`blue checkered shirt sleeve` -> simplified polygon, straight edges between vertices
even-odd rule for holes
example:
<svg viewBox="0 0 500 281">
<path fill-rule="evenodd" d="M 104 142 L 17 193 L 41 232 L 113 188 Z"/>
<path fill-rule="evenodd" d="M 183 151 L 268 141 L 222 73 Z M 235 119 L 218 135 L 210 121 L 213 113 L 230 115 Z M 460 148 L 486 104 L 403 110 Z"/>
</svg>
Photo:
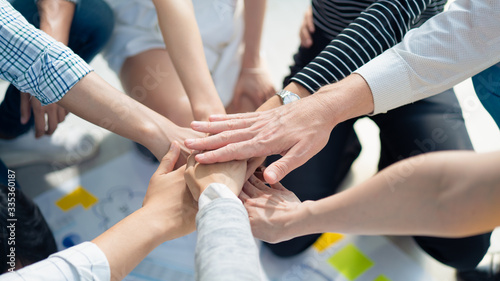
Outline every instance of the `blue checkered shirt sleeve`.
<svg viewBox="0 0 500 281">
<path fill-rule="evenodd" d="M 22 92 L 27 92 L 39 99 L 43 105 L 57 102 L 82 78 L 93 70 L 89 65 L 67 47 L 53 39 L 27 22 L 23 16 L 19 13 L 5 0 L 0 0 L 0 78 L 7 80 L 15 86 Z"/>
</svg>

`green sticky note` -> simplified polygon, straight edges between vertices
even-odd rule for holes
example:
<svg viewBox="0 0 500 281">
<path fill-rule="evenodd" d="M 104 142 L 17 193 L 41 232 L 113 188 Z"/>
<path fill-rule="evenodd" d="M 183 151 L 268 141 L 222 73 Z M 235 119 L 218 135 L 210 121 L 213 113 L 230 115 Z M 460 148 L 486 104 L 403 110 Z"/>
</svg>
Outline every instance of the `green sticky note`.
<svg viewBox="0 0 500 281">
<path fill-rule="evenodd" d="M 352 244 L 349 244 L 329 258 L 328 262 L 349 280 L 354 280 L 365 272 L 375 263 L 362 253 L 357 247 Z"/>
<path fill-rule="evenodd" d="M 389 278 L 384 275 L 380 275 L 375 279 L 373 280 L 375 281 L 391 281 Z"/>
</svg>

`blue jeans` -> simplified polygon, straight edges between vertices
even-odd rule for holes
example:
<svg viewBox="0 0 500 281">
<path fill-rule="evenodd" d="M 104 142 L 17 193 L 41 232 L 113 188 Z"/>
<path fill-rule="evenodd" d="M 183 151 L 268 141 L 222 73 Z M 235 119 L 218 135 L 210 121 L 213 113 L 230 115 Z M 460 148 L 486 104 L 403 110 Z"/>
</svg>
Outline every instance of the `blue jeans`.
<svg viewBox="0 0 500 281">
<path fill-rule="evenodd" d="M 99 53 L 109 40 L 114 26 L 114 19 L 112 9 L 102 0 L 85 0 L 76 5 L 73 20 L 71 26 L 68 46 L 85 61 L 89 62 Z M 13 139 L 25 133 L 33 126 L 34 122 L 33 115 L 27 124 L 21 124 L 20 119 L 20 92 L 12 85 L 10 85 L 0 106 L 0 138 L 7 139 Z M 39 29 L 40 20 L 37 6 L 33 0 L 9 0 L 13 7 L 21 13 L 30 23 Z"/>
<path fill-rule="evenodd" d="M 494 65 L 478 74 L 472 77 L 472 81 L 477 95 L 479 99 L 482 103 L 485 109 L 487 110 L 494 120 L 500 129 L 500 62 L 499 64 Z"/>
</svg>

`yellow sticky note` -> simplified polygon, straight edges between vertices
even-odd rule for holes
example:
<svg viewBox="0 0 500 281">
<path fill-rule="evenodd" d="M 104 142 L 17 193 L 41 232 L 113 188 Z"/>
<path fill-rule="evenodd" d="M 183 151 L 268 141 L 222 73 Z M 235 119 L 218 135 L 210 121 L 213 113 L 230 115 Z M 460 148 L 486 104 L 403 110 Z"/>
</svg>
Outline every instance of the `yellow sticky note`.
<svg viewBox="0 0 500 281">
<path fill-rule="evenodd" d="M 375 281 L 391 281 L 389 278 L 384 275 L 380 275 L 375 279 L 373 280 Z"/>
<path fill-rule="evenodd" d="M 340 240 L 344 237 L 342 234 L 334 233 L 324 233 L 319 237 L 313 245 L 315 249 L 319 252 L 321 252 L 325 250 L 329 247 L 334 244 Z"/>
<path fill-rule="evenodd" d="M 365 272 L 374 265 L 374 262 L 361 252 L 354 244 L 349 244 L 343 248 L 328 259 L 328 262 L 349 280 L 354 280 Z"/>
<path fill-rule="evenodd" d="M 59 200 L 54 203 L 65 212 L 77 206 L 78 205 L 82 205 L 83 208 L 87 209 L 94 205 L 94 204 L 98 202 L 98 198 L 91 194 L 91 193 L 81 186 L 78 186 L 75 190 L 59 199 Z"/>
</svg>

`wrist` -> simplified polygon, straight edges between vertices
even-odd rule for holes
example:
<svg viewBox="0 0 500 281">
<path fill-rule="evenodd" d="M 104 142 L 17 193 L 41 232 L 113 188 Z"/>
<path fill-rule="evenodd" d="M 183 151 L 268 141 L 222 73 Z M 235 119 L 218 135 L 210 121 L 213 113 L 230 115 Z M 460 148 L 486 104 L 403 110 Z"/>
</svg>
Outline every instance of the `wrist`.
<svg viewBox="0 0 500 281">
<path fill-rule="evenodd" d="M 287 222 L 284 227 L 285 231 L 286 240 L 292 238 L 314 233 L 311 229 L 311 213 L 312 215 L 311 207 L 314 203 L 314 201 L 309 201 L 309 200 L 301 203 L 291 212 L 288 213 L 288 218 L 285 218 Z"/>
<path fill-rule="evenodd" d="M 260 51 L 258 50 L 254 50 L 250 51 L 246 49 L 243 56 L 242 61 L 242 69 L 247 68 L 261 68 L 261 60 Z"/>
<path fill-rule="evenodd" d="M 329 116 L 334 125 L 347 120 L 364 115 L 369 114 L 373 111 L 373 99 L 370 88 L 362 76 L 357 74 L 353 74 L 339 82 L 322 87 L 314 96 L 322 103 L 324 111 L 322 111 L 325 118 Z"/>
</svg>

